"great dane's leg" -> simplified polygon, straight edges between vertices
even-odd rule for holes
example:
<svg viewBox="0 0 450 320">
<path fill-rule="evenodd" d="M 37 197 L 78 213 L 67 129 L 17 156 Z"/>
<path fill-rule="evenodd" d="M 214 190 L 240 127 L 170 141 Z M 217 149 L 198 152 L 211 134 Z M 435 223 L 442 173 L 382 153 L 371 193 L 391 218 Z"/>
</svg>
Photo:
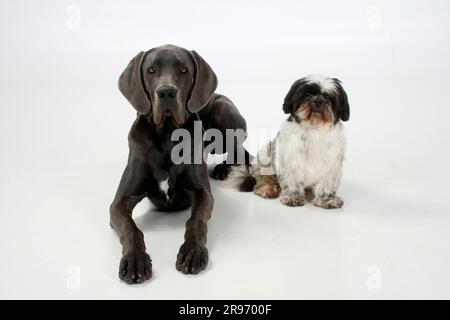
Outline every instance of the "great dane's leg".
<svg viewBox="0 0 450 320">
<path fill-rule="evenodd" d="M 211 216 L 214 202 L 211 192 L 206 164 L 201 165 L 194 165 L 183 173 L 184 184 L 187 189 L 193 193 L 193 202 L 191 216 L 186 224 L 185 241 L 181 247 L 177 256 L 176 269 L 186 274 L 196 274 L 205 269 L 208 263 L 208 251 L 206 247 L 207 237 L 207 223 Z"/>
<path fill-rule="evenodd" d="M 138 160 L 130 159 L 121 179 L 116 195 L 110 207 L 110 221 L 111 225 L 118 233 L 122 247 L 122 258 L 120 262 L 119 273 L 119 277 L 126 282 L 130 284 L 135 283 L 141 283 L 151 278 L 152 274 L 152 266 L 150 257 L 146 252 L 143 233 L 138 228 L 132 218 L 132 212 L 137 203 L 147 194 L 148 190 L 149 182 L 153 179 L 148 171 L 145 164 Z"/>
<path fill-rule="evenodd" d="M 211 104 L 205 112 L 208 112 L 206 124 L 210 128 L 218 129 L 222 133 L 223 139 L 223 152 L 227 154 L 227 159 L 222 163 L 217 165 L 212 172 L 212 177 L 216 179 L 222 180 L 226 179 L 231 169 L 231 165 L 236 165 L 249 164 L 251 160 L 251 156 L 244 148 L 242 145 L 246 138 L 247 125 L 245 120 L 236 107 L 229 99 L 223 96 L 220 96 L 212 101 Z"/>
</svg>

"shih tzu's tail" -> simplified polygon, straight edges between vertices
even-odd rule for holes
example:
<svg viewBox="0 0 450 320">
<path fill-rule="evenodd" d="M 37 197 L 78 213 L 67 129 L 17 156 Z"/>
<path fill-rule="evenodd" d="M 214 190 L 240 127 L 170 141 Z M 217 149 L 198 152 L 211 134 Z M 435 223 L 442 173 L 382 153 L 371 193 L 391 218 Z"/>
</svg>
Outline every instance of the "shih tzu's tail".
<svg viewBox="0 0 450 320">
<path fill-rule="evenodd" d="M 237 166 L 233 167 L 225 182 L 226 186 L 236 189 L 242 192 L 250 192 L 263 185 L 268 183 L 262 177 L 266 175 L 274 177 L 275 175 L 274 163 L 275 155 L 275 149 L 274 151 L 275 142 L 270 142 L 263 148 L 261 150 L 255 158 L 251 157 L 250 161 L 244 165 Z"/>
<path fill-rule="evenodd" d="M 242 192 L 249 192 L 253 191 L 256 184 L 257 183 L 255 175 L 254 170 L 251 164 L 244 164 L 246 165 L 233 166 L 228 176 L 227 180 L 225 180 L 225 186 L 236 189 Z"/>
</svg>

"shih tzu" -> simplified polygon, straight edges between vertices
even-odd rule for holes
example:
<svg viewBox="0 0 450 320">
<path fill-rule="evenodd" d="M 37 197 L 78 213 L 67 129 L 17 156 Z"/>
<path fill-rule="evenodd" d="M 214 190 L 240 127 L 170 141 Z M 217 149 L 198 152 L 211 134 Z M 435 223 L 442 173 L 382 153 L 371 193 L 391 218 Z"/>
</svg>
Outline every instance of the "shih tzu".
<svg viewBox="0 0 450 320">
<path fill-rule="evenodd" d="M 251 191 L 265 198 L 275 198 L 279 196 L 282 203 L 288 206 L 301 206 L 305 204 L 305 190 L 311 190 L 314 196 L 313 204 L 319 207 L 330 209 L 343 207 L 344 201 L 335 195 L 340 183 L 345 150 L 345 139 L 342 121 L 349 120 L 350 113 L 347 95 L 343 88 L 340 79 L 318 76 L 308 76 L 297 81 L 293 84 L 284 101 L 283 110 L 290 117 L 283 123 L 277 137 L 258 153 L 251 166 L 235 168 L 229 178 L 229 183 L 237 187 L 242 191 Z"/>
</svg>

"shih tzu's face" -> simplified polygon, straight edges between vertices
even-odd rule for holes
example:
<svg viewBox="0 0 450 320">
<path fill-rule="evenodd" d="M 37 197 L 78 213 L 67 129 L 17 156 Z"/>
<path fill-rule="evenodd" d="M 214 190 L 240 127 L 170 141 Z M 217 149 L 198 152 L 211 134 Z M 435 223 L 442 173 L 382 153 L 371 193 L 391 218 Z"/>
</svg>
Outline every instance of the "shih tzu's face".
<svg viewBox="0 0 450 320">
<path fill-rule="evenodd" d="M 348 121 L 350 114 L 349 105 L 347 96 L 339 80 L 335 78 L 331 78 L 319 76 L 309 76 L 298 80 L 294 83 L 286 97 L 283 105 L 283 109 L 286 114 L 290 114 L 297 122 L 316 126 L 319 125 L 325 125 L 336 124 L 339 120 Z"/>
</svg>

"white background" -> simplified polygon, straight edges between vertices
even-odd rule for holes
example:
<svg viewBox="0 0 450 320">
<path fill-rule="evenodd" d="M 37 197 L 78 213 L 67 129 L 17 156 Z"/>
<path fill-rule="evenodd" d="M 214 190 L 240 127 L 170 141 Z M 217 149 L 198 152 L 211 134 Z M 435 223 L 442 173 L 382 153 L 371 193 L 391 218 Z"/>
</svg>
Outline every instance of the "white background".
<svg viewBox="0 0 450 320">
<path fill-rule="evenodd" d="M 0 1 L 0 141 L 2 153 L 0 160 L 0 298 L 131 298 L 146 299 L 187 298 L 450 298 L 450 172 L 450 123 L 450 1 L 441 1 L 75 1 Z M 276 130 L 285 117 L 281 110 L 282 101 L 293 81 L 313 72 L 341 78 L 348 93 L 352 116 L 347 125 L 348 149 L 340 194 L 347 203 L 340 211 L 325 211 L 308 204 L 302 208 L 285 208 L 277 200 L 269 201 L 223 188 L 220 183 L 212 182 L 216 204 L 209 230 L 210 263 L 206 271 L 197 276 L 186 276 L 175 271 L 175 257 L 183 240 L 184 224 L 190 211 L 173 214 L 156 213 L 145 199 L 136 209 L 136 221 L 145 234 L 146 243 L 154 265 L 154 278 L 143 285 L 127 286 L 117 276 L 121 250 L 117 236 L 109 227 L 109 207 L 127 158 L 127 134 L 136 113 L 118 91 L 116 83 L 120 73 L 136 52 L 169 42 L 197 51 L 210 63 L 220 79 L 218 91 L 230 97 L 246 117 L 252 140 L 258 131 Z"/>
</svg>

